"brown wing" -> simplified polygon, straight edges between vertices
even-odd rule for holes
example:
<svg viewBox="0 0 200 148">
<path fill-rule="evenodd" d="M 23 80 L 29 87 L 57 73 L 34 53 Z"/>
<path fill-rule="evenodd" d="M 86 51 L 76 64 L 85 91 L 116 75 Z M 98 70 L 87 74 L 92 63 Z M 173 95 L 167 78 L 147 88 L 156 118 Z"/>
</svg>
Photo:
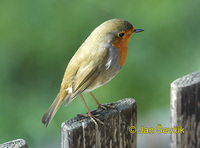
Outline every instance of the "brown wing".
<svg viewBox="0 0 200 148">
<path fill-rule="evenodd" d="M 70 96 L 67 100 L 65 105 L 68 105 L 73 99 L 75 97 L 80 93 L 81 93 L 89 86 L 90 86 L 99 75 L 101 72 L 105 70 L 105 64 L 109 56 L 107 55 L 108 51 L 109 50 L 106 49 L 94 52 L 96 54 L 86 54 L 88 55 L 84 57 L 86 58 L 80 59 L 80 55 L 78 60 L 76 60 L 76 54 L 75 56 L 69 64 L 78 66 L 78 68 L 76 72 L 73 76 L 73 78 L 72 82 L 70 86 L 68 85 L 69 88 L 71 85 L 72 91 L 72 92 Z M 66 69 L 66 73 L 67 73 L 69 69 L 70 72 L 70 68 L 69 67 L 67 71 Z M 100 57 L 102 58 L 99 58 Z"/>
<path fill-rule="evenodd" d="M 73 93 L 69 98 L 69 100 L 74 98 L 77 94 L 82 93 L 86 88 L 87 90 L 87 87 L 91 85 L 99 75 L 100 73 L 100 71 L 98 67 L 92 68 L 89 64 L 87 67 L 81 68 L 80 68 L 75 77 L 74 82 L 72 87 L 73 91 Z M 85 70 L 86 69 L 88 70 Z"/>
</svg>

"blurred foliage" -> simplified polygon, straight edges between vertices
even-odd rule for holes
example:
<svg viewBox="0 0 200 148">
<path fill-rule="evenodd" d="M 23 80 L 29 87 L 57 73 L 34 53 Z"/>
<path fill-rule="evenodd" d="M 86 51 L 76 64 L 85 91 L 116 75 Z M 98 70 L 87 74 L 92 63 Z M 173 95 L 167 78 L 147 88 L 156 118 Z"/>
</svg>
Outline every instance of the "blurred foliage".
<svg viewBox="0 0 200 148">
<path fill-rule="evenodd" d="M 107 1 L 104 0 L 98 1 L 87 0 L 83 1 L 76 1 L 36 0 L 32 1 L 28 0 L 22 0 L 12 1 L 0 0 L 0 104 L 0 143 L 20 138 L 24 138 L 30 147 L 49 147 L 48 144 L 54 147 L 60 147 L 60 125 L 64 121 L 86 111 L 78 96 L 67 108 L 63 104 L 47 130 L 41 123 L 41 117 L 53 101 L 59 90 L 60 84 L 66 67 L 70 59 L 84 40 L 86 39 L 93 29 L 106 20 L 113 18 L 121 18 L 129 21 L 137 28 L 144 29 L 144 32 L 134 35 L 129 43 L 129 51 L 125 65 L 119 74 L 110 82 L 104 86 L 94 91 L 94 93 L 101 103 L 106 103 L 113 102 L 128 97 L 132 97 L 136 99 L 138 106 L 138 113 L 142 115 L 147 114 L 151 110 L 159 109 L 170 105 L 170 83 L 174 80 L 184 75 L 200 69 L 200 20 L 199 7 L 200 1 L 177 0 L 175 1 L 170 0 L 166 1 L 155 0 L 151 1 L 138 0 L 132 1 L 128 0 L 122 1 L 115 0 Z M 95 109 L 96 105 L 89 95 L 85 94 L 84 95 L 91 110 Z"/>
</svg>

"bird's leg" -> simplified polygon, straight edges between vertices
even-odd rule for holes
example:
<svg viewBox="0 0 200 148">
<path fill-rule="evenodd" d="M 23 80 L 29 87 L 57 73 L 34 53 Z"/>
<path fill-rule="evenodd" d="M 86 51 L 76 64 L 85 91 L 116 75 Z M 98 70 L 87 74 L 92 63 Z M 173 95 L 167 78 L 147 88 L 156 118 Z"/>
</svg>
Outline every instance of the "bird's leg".
<svg viewBox="0 0 200 148">
<path fill-rule="evenodd" d="M 90 92 L 89 92 L 92 97 L 95 101 L 99 109 L 100 108 L 101 108 L 105 110 L 108 108 L 114 109 L 118 109 L 114 107 L 113 108 L 112 104 L 103 104 L 103 105 L 99 103 L 95 96 Z"/>
<path fill-rule="evenodd" d="M 95 101 L 98 107 L 99 109 L 101 105 L 95 97 L 91 92 L 89 92 L 92 97 Z"/>
<path fill-rule="evenodd" d="M 79 94 L 85 106 L 88 113 L 88 115 L 87 114 L 82 114 L 80 116 L 88 117 L 89 116 L 91 119 L 95 123 L 95 125 L 98 125 L 97 122 L 99 122 L 99 123 L 104 124 L 101 120 L 99 120 L 98 118 L 97 119 L 96 116 L 91 114 L 91 113 L 83 97 L 82 94 Z M 96 122 L 96 121 L 98 121 Z"/>
</svg>

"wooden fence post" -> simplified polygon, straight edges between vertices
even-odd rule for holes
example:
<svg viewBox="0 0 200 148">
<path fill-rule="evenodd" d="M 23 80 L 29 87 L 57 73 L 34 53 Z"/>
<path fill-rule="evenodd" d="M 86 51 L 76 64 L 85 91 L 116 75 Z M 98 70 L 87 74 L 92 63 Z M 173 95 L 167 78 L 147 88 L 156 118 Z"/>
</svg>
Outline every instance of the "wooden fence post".
<svg viewBox="0 0 200 148">
<path fill-rule="evenodd" d="M 100 114 L 99 119 L 104 122 L 104 125 L 99 124 L 96 126 L 89 118 L 83 117 L 78 116 L 72 119 L 70 119 L 62 123 L 62 132 L 61 147 L 64 148 L 136 148 L 137 141 L 137 137 L 136 133 L 132 135 L 129 131 L 130 126 L 137 126 L 137 109 L 135 99 L 127 98 L 114 103 L 111 105 L 118 109 L 109 109 L 104 110 L 102 109 L 98 109 L 92 112 L 92 114 Z"/>
<path fill-rule="evenodd" d="M 171 138 L 171 148 L 200 148 L 200 72 L 196 72 L 191 74 L 190 74 L 176 80 L 171 84 L 171 127 L 172 127 L 176 126 L 178 129 L 178 126 L 184 128 L 184 133 L 173 133 L 172 131 Z"/>
<path fill-rule="evenodd" d="M 2 144 L 0 144 L 0 148 L 28 148 L 28 146 L 25 141 L 26 140 L 21 139 L 17 139 L 17 140 L 10 141 Z"/>
</svg>

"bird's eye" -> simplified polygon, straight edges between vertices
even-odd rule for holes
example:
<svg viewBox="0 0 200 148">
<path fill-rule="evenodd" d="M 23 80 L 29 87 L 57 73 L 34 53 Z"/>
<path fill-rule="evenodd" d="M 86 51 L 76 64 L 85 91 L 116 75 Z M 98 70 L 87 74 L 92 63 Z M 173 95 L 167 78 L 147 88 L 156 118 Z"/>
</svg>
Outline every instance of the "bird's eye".
<svg viewBox="0 0 200 148">
<path fill-rule="evenodd" d="M 118 35 L 119 37 L 123 37 L 124 35 L 124 33 L 119 33 Z"/>
</svg>

